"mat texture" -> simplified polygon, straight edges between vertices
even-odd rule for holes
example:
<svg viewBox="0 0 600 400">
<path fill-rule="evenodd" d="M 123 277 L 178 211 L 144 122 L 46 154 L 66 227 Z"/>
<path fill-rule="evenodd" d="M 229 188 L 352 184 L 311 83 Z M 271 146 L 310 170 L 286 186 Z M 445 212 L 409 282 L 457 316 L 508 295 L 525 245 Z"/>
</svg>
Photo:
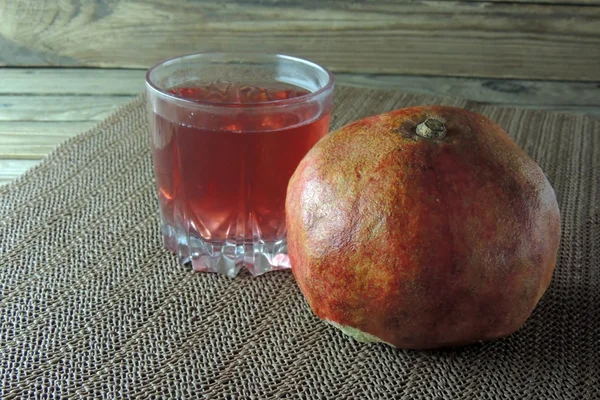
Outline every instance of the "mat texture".
<svg viewBox="0 0 600 400">
<path fill-rule="evenodd" d="M 143 97 L 139 97 L 90 131 L 66 142 L 40 164 L 15 182 L 0 189 L 0 395 L 1 399 L 42 398 L 205 398 L 260 399 L 283 398 L 336 399 L 600 399 L 600 122 L 580 116 L 502 108 L 453 99 L 343 87 L 336 88 L 333 129 L 357 118 L 411 105 L 439 103 L 460 106 L 488 115 L 506 129 L 547 174 L 556 191 L 562 214 L 563 233 L 558 264 L 551 286 L 525 327 L 504 340 L 439 351 L 398 351 L 384 345 L 359 344 L 313 316 L 289 272 L 275 272 L 255 279 L 244 273 L 234 280 L 219 275 L 195 273 L 177 264 L 175 256 L 162 249 Z"/>
</svg>

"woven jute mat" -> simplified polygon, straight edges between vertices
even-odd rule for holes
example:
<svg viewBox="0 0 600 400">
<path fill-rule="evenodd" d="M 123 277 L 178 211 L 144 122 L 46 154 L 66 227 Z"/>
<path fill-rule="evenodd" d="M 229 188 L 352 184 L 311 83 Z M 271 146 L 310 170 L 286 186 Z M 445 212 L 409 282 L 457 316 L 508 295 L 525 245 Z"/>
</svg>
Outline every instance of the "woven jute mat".
<svg viewBox="0 0 600 400">
<path fill-rule="evenodd" d="M 453 99 L 341 87 L 336 89 L 333 129 L 354 119 L 410 105 L 439 103 L 464 107 L 488 115 L 506 129 L 547 174 L 556 191 L 562 215 L 562 238 L 557 268 L 550 288 L 525 326 L 509 338 L 460 348 L 431 351 L 403 351 L 377 344 L 359 344 L 318 319 L 309 310 L 290 272 L 273 272 L 255 279 L 244 273 L 235 279 L 188 270 L 161 246 L 157 204 L 151 164 L 144 99 L 138 97 L 95 128 L 64 143 L 40 164 L 15 182 L 0 189 L 0 399 L 43 398 L 199 398 L 268 399 L 272 398 L 349 399 L 600 399 L 600 122 L 580 116 L 502 108 Z"/>
</svg>

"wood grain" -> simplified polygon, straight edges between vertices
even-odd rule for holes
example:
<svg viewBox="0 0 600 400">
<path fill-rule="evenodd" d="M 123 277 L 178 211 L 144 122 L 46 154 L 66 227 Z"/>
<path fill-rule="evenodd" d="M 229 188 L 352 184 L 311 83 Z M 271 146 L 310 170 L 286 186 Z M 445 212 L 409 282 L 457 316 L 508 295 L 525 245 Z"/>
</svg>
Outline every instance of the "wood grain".
<svg viewBox="0 0 600 400">
<path fill-rule="evenodd" d="M 460 97 L 480 102 L 514 107 L 515 106 L 532 109 L 578 113 L 600 118 L 600 84 L 593 82 L 588 82 L 513 80 L 440 77 L 381 75 L 337 74 L 336 78 L 338 82 L 348 85 L 386 89 L 395 89 L 417 93 Z"/>
<path fill-rule="evenodd" d="M 68 95 L 106 95 L 113 96 L 126 95 L 130 96 L 137 95 L 144 90 L 145 70 L 100 69 L 70 68 L 0 68 L 0 95 L 47 95 L 51 94 Z"/>
<path fill-rule="evenodd" d="M 131 100 L 133 96 L 108 96 L 104 95 L 90 96 L 56 96 L 52 95 L 42 96 L 27 95 L 19 96 L 12 96 L 0 95 L 0 121 L 99 121 L 103 119 L 107 116 L 119 106 Z"/>
<path fill-rule="evenodd" d="M 0 185 L 3 185 L 13 180 L 21 175 L 29 169 L 33 167 L 38 164 L 39 160 L 12 160 L 0 159 Z"/>
<path fill-rule="evenodd" d="M 118 67 L 147 67 L 161 59 L 182 53 L 217 51 L 283 52 L 310 58 L 338 72 L 403 74 L 600 81 L 600 7 L 597 1 L 583 1 L 581 6 L 558 0 L 544 4 L 513 1 L 374 1 L 312 0 L 302 1 L 246 0 L 169 2 L 165 0 L 122 0 L 82 2 L 78 0 L 0 0 L 0 29 L 2 53 L 0 61 L 3 65 L 42 65 Z"/>
<path fill-rule="evenodd" d="M 592 82 L 547 81 L 492 79 L 396 75 L 374 75 L 337 73 L 336 80 L 337 84 L 405 90 L 409 92 L 460 97 L 476 101 L 502 105 L 580 113 L 600 117 L 600 84 Z M 65 68 L 55 69 L 16 68 L 0 69 L 0 96 L 36 96 L 50 95 L 71 96 L 75 99 L 79 96 L 110 96 L 121 105 L 121 101 L 117 96 L 135 96 L 142 92 L 144 87 L 145 70 Z M 98 106 L 103 107 L 102 102 L 106 99 L 100 99 Z M 97 107 L 92 103 L 91 108 Z"/>
<path fill-rule="evenodd" d="M 58 122 L 0 121 L 0 159 L 26 160 L 30 159 L 39 160 L 53 150 L 57 145 L 70 138 L 95 126 L 96 122 L 92 121 L 80 122 Z"/>
</svg>

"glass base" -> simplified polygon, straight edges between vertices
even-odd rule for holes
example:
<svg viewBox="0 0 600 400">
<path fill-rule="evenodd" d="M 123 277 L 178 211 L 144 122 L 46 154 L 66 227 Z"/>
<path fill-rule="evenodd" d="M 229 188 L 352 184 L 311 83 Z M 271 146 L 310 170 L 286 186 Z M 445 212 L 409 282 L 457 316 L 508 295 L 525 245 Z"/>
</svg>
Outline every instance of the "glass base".
<svg viewBox="0 0 600 400">
<path fill-rule="evenodd" d="M 228 241 L 220 243 L 208 242 L 200 238 L 191 236 L 168 225 L 163 225 L 161 229 L 164 247 L 177 254 L 180 265 L 190 263 L 195 271 L 219 273 L 234 278 L 244 266 L 254 277 L 275 270 L 289 269 L 290 265 L 287 253 L 287 243 L 285 239 L 274 242 L 266 242 L 262 240 L 241 243 Z"/>
</svg>

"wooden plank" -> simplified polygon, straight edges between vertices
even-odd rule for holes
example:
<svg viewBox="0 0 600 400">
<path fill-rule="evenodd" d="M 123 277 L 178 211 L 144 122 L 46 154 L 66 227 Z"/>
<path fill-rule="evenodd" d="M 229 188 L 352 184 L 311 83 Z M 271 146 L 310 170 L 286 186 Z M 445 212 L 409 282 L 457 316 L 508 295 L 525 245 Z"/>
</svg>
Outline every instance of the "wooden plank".
<svg viewBox="0 0 600 400">
<path fill-rule="evenodd" d="M 37 95 L 55 94 L 60 95 L 83 95 L 87 94 L 100 95 L 136 95 L 144 91 L 145 70 L 106 69 L 64 68 L 0 68 L 0 94 Z"/>
<path fill-rule="evenodd" d="M 513 106 L 584 113 L 597 116 L 600 112 L 600 84 L 592 82 L 548 81 L 489 79 L 395 75 L 373 75 L 337 73 L 336 78 L 337 83 L 368 87 L 373 87 L 404 90 L 410 92 L 438 95 L 457 96 L 477 101 Z M 116 94 L 133 96 L 139 94 L 143 88 L 145 70 L 62 68 L 30 68 L 0 68 L 0 95 L 32 95 L 41 94 L 64 95 L 107 95 Z"/>
<path fill-rule="evenodd" d="M 161 59 L 182 53 L 214 51 L 283 52 L 310 58 L 340 72 L 463 76 L 600 81 L 600 7 L 593 2 L 584 7 L 562 4 L 533 4 L 514 2 L 401 1 L 277 1 L 246 0 L 169 2 L 165 0 L 64 1 L 2 0 L 0 31 L 5 43 L 1 62 L 5 65 L 72 65 L 110 67 L 147 67 Z M 22 53 L 27 53 L 21 64 L 17 56 Z"/>
<path fill-rule="evenodd" d="M 28 122 L 30 121 L 18 122 L 10 121 L 8 122 L 0 121 L 0 159 L 31 159 L 36 160 L 40 159 L 46 155 L 59 144 L 68 139 L 95 126 L 97 122 Z"/>
<path fill-rule="evenodd" d="M 34 166 L 40 161 L 36 160 L 20 160 L 4 159 L 0 159 L 0 186 L 5 184 L 13 180 L 24 173 L 25 171 Z"/>
<path fill-rule="evenodd" d="M 476 101 L 513 107 L 516 106 L 524 108 L 578 113 L 600 118 L 600 84 L 593 82 L 569 82 L 517 80 L 480 79 L 468 78 L 382 75 L 336 74 L 336 81 L 344 84 L 362 87 L 403 90 L 409 92 L 460 97 Z"/>
<path fill-rule="evenodd" d="M 134 96 L 65 96 L 49 95 L 45 96 L 25 95 L 20 96 L 14 95 L 0 95 L 0 121 L 98 121 L 103 119 L 120 106 L 131 100 Z"/>
</svg>

